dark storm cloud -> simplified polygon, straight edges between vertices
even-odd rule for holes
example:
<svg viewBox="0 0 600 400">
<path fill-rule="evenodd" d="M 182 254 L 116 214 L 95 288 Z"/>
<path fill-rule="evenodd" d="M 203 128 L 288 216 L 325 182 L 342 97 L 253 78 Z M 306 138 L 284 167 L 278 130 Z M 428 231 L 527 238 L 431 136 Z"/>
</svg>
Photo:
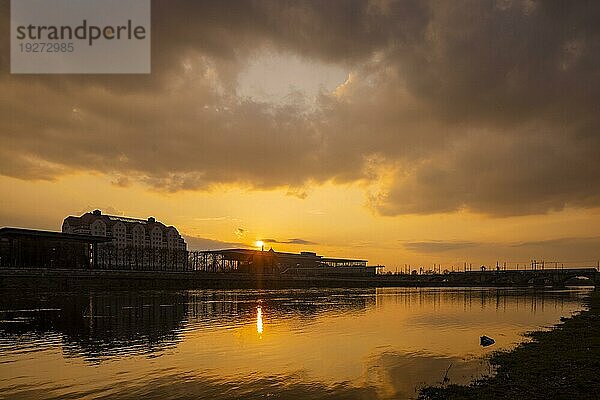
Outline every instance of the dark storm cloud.
<svg viewBox="0 0 600 400">
<path fill-rule="evenodd" d="M 242 1 L 232 4 L 208 1 L 155 1 L 152 6 L 152 76 L 8 76 L 8 1 L 1 2 L 0 77 L 0 174 L 27 179 L 51 179 L 75 171 L 100 171 L 114 176 L 114 183 L 124 185 L 137 181 L 162 190 L 205 189 L 221 183 L 236 183 L 258 188 L 286 187 L 299 193 L 310 183 L 362 181 L 373 184 L 385 175 L 384 185 L 370 196 L 370 205 L 383 215 L 436 213 L 466 209 L 493 215 L 536 214 L 571 206 L 592 207 L 600 206 L 600 112 L 600 76 L 597 69 L 600 64 L 600 2 L 475 1 Z M 237 97 L 237 77 L 250 60 L 266 48 L 297 55 L 317 62 L 339 64 L 351 73 L 348 81 L 333 93 L 322 93 L 313 107 L 308 107 L 300 95 L 283 104 L 270 104 Z"/>
</svg>

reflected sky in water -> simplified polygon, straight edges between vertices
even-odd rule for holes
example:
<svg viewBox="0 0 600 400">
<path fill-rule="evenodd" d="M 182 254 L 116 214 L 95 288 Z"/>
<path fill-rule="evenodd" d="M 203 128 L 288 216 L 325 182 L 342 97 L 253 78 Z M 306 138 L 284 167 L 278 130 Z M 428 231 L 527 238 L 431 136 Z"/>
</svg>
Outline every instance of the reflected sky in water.
<svg viewBox="0 0 600 400">
<path fill-rule="evenodd" d="M 484 357 L 495 349 L 510 348 L 523 339 L 523 332 L 551 325 L 581 309 L 585 290 L 387 288 L 383 289 L 308 289 L 261 291 L 253 290 L 152 291 L 134 292 L 3 293 L 0 300 L 0 398 L 188 398 L 193 399 L 232 398 L 337 398 L 358 399 L 414 398 L 419 386 L 440 382 L 447 369 L 451 382 L 463 383 L 490 371 Z M 485 349 L 479 346 L 479 337 L 484 334 L 494 338 L 497 344 Z"/>
</svg>

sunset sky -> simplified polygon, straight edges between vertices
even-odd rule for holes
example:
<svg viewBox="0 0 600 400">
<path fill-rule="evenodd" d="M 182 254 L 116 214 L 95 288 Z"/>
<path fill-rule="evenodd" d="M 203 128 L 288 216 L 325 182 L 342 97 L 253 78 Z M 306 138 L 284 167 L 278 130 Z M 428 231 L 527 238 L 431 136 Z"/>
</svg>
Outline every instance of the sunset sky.
<svg viewBox="0 0 600 400">
<path fill-rule="evenodd" d="M 145 218 L 151 215 L 168 225 L 176 226 L 193 249 L 252 246 L 257 239 L 278 251 L 314 251 L 325 255 L 363 258 L 392 270 L 405 264 L 527 262 L 532 258 L 595 264 L 600 257 L 600 5 L 594 1 L 385 1 L 152 1 L 152 73 L 148 75 L 10 75 L 9 70 L 9 1 L 1 0 L 0 13 L 0 225 L 59 230 L 64 218 L 98 208 L 107 213 Z"/>
</svg>

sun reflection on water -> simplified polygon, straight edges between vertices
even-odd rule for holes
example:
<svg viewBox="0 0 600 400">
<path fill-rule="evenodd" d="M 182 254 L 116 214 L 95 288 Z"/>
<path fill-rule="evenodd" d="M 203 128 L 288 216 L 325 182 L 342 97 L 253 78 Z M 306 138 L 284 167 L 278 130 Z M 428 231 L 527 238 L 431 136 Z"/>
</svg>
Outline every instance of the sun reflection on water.
<svg viewBox="0 0 600 400">
<path fill-rule="evenodd" d="M 262 335 L 263 331 L 263 325 L 262 310 L 261 306 L 257 306 L 257 316 L 256 325 L 257 333 L 261 335 Z"/>
</svg>

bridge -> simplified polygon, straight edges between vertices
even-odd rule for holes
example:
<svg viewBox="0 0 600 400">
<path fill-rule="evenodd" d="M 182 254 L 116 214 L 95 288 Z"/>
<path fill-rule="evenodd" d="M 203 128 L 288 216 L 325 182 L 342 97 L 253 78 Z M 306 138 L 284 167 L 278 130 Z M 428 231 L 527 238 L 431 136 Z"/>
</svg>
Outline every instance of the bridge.
<svg viewBox="0 0 600 400">
<path fill-rule="evenodd" d="M 442 278 L 443 283 L 495 285 L 505 285 L 509 286 L 516 285 L 528 285 L 541 286 L 545 285 L 560 286 L 572 284 L 586 284 L 595 285 L 600 284 L 600 274 L 596 268 L 591 267 L 587 268 L 549 269 L 517 270 L 496 270 L 478 271 L 452 272 L 434 276 L 438 279 Z M 424 275 L 417 275 L 421 277 Z"/>
</svg>

